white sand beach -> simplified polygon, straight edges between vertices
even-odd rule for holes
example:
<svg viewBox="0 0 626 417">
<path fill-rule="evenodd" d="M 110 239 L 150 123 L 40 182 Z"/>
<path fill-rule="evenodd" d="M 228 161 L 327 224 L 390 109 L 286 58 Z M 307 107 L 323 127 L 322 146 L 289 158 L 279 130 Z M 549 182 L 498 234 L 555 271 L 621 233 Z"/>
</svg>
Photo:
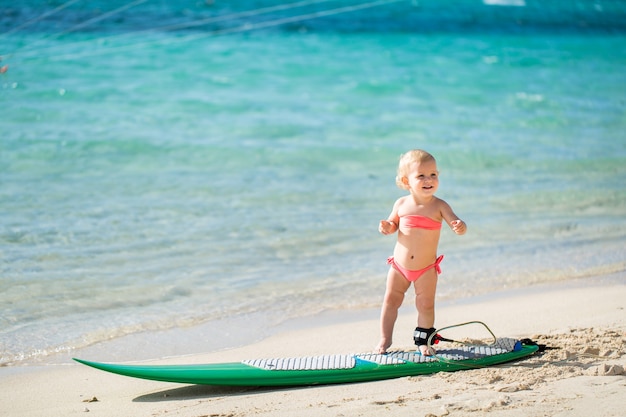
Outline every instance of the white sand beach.
<svg viewBox="0 0 626 417">
<path fill-rule="evenodd" d="M 539 416 L 624 416 L 626 400 L 626 286 L 621 278 L 615 282 L 594 286 L 571 282 L 549 287 L 536 287 L 486 298 L 463 301 L 440 306 L 437 311 L 439 327 L 472 320 L 481 320 L 488 324 L 497 336 L 529 338 L 553 348 L 524 360 L 488 368 L 364 383 L 292 388 L 221 387 L 188 385 L 149 381 L 114 375 L 76 364 L 0 368 L 0 415 L 28 417 L 63 416 L 105 416 L 109 417 L 148 416 L 210 417 L 271 416 L 424 416 L 490 416 L 494 417 Z M 212 363 L 257 358 L 363 352 L 371 350 L 377 341 L 378 325 L 376 320 L 366 319 L 287 331 L 250 345 L 218 352 L 150 361 L 154 363 Z M 400 334 L 410 334 L 415 319 L 412 310 L 404 308 L 396 326 L 397 341 L 403 339 Z"/>
</svg>

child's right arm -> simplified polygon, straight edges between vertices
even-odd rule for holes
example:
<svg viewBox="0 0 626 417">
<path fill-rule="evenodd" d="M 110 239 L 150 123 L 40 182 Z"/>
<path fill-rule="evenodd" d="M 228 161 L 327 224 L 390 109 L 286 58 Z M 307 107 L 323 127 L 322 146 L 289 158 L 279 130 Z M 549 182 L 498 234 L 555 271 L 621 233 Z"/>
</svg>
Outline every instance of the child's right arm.
<svg viewBox="0 0 626 417">
<path fill-rule="evenodd" d="M 399 224 L 398 208 L 402 199 L 398 199 L 395 203 L 391 212 L 387 220 L 381 220 L 379 226 L 379 232 L 385 235 L 394 233 L 398 230 Z"/>
</svg>

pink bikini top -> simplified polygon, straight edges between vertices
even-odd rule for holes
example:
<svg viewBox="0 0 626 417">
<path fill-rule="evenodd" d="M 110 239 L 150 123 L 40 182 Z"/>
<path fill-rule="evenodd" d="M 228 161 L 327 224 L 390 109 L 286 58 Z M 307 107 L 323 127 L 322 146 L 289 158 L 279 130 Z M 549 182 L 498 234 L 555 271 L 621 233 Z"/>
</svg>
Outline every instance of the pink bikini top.
<svg viewBox="0 0 626 417">
<path fill-rule="evenodd" d="M 399 218 L 400 227 L 415 228 L 420 228 L 428 230 L 440 230 L 443 224 L 434 220 L 428 217 L 419 215 L 406 215 Z"/>
</svg>

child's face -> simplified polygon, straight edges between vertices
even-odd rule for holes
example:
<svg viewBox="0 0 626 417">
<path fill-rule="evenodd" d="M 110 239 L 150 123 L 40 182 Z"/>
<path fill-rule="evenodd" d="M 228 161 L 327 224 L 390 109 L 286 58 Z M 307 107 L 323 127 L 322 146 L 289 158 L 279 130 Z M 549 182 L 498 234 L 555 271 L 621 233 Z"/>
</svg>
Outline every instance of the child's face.
<svg viewBox="0 0 626 417">
<path fill-rule="evenodd" d="M 437 191 L 439 183 L 436 161 L 426 161 L 424 162 L 415 162 L 411 164 L 407 179 L 407 183 L 411 192 L 415 195 L 420 196 L 431 196 Z"/>
</svg>

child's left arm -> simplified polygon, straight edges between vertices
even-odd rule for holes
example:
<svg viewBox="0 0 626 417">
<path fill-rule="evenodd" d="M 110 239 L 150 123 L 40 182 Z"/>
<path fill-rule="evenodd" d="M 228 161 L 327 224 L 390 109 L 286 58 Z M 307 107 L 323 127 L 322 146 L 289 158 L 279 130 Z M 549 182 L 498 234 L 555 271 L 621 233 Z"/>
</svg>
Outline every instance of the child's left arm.
<svg viewBox="0 0 626 417">
<path fill-rule="evenodd" d="M 446 202 L 442 200 L 442 207 L 441 212 L 442 216 L 447 223 L 453 231 L 458 235 L 462 235 L 466 233 L 467 227 L 466 223 L 457 216 L 452 209 Z"/>
</svg>

